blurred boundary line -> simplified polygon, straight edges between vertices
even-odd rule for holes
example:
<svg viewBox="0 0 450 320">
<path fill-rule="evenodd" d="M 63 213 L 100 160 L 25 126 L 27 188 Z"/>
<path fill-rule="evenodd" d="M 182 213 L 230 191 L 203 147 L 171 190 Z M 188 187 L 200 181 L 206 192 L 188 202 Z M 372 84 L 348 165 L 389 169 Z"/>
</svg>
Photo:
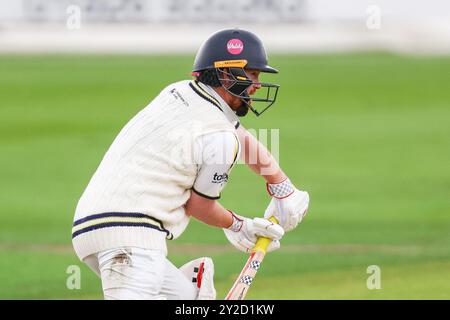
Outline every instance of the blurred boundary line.
<svg viewBox="0 0 450 320">
<path fill-rule="evenodd" d="M 48 53 L 81 54 L 194 54 L 205 39 L 212 33 L 222 28 L 237 27 L 251 30 L 259 35 L 264 42 L 269 54 L 280 53 L 311 53 L 367 51 L 385 51 L 399 53 L 425 55 L 450 55 L 450 22 L 441 20 L 425 21 L 427 22 L 407 21 L 391 23 L 384 20 L 379 30 L 370 30 L 363 21 L 357 21 L 344 23 L 314 24 L 279 24 L 270 26 L 252 25 L 185 25 L 181 24 L 169 25 L 158 24 L 154 25 L 95 25 L 91 24 L 81 25 L 81 29 L 71 30 L 63 24 L 16 25 L 12 26 L 0 25 L 0 54 L 44 54 Z"/>
<path fill-rule="evenodd" d="M 417 245 L 361 244 L 306 244 L 302 245 L 292 244 L 284 244 L 282 247 L 282 253 L 317 253 L 340 254 L 357 254 L 374 253 L 398 255 L 419 255 L 428 251 L 425 246 Z M 187 243 L 183 244 L 169 244 L 169 254 L 222 254 L 237 253 L 236 249 L 227 244 L 226 245 L 218 244 L 208 244 Z M 24 244 L 0 243 L 0 252 L 14 251 L 17 252 L 26 252 L 64 254 L 75 254 L 71 245 L 57 244 Z"/>
</svg>

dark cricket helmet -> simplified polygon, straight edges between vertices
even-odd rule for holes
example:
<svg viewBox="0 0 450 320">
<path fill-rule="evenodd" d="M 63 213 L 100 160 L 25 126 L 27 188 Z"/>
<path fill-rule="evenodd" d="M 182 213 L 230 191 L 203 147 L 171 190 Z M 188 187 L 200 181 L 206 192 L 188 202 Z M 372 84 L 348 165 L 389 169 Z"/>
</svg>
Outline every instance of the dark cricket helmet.
<svg viewBox="0 0 450 320">
<path fill-rule="evenodd" d="M 216 32 L 205 41 L 198 51 L 194 63 L 193 70 L 193 74 L 199 81 L 211 86 L 216 87 L 221 86 L 231 94 L 242 99 L 242 106 L 235 112 L 240 116 L 245 115 L 249 109 L 259 116 L 275 102 L 279 85 L 270 83 L 260 83 L 259 85 L 264 92 L 257 97 L 248 95 L 247 90 L 253 83 L 244 70 L 247 69 L 258 70 L 265 73 L 278 73 L 278 70 L 269 65 L 266 51 L 260 39 L 254 34 L 248 31 L 240 29 L 227 29 Z M 254 102 L 267 104 L 259 112 L 253 105 Z"/>
</svg>

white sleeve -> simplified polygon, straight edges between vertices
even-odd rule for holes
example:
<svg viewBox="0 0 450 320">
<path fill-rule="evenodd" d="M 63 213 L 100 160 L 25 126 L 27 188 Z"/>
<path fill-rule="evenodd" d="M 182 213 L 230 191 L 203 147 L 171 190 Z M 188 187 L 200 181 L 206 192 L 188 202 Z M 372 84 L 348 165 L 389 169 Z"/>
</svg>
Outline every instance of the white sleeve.
<svg viewBox="0 0 450 320">
<path fill-rule="evenodd" d="M 200 136 L 195 142 L 194 152 L 197 165 L 198 165 L 198 174 L 193 186 L 193 191 L 200 195 L 209 199 L 219 199 L 221 192 L 228 181 L 229 175 L 232 168 L 238 159 L 240 152 L 240 144 L 237 136 L 233 132 L 225 131 L 221 131 Z"/>
</svg>

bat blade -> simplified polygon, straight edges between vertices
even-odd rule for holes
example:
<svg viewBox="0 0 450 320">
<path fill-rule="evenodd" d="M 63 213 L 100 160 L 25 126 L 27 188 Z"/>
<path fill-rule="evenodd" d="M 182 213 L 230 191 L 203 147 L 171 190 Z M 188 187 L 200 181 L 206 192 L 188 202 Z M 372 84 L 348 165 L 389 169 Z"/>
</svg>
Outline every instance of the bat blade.
<svg viewBox="0 0 450 320">
<path fill-rule="evenodd" d="M 225 300 L 243 300 L 247 294 L 259 268 L 266 253 L 261 251 L 256 251 L 251 254 L 244 267 L 234 284 L 227 295 Z"/>
</svg>

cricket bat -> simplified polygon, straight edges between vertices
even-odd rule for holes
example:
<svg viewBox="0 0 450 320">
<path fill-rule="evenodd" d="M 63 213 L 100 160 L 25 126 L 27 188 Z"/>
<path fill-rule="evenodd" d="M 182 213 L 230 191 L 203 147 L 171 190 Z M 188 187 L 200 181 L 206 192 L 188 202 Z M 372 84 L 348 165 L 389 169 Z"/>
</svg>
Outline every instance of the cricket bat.
<svg viewBox="0 0 450 320">
<path fill-rule="evenodd" d="M 271 239 L 263 237 L 259 237 L 253 249 L 251 254 L 244 267 L 237 279 L 228 293 L 225 300 L 243 300 L 247 294 L 254 279 L 257 273 L 265 256 L 267 248 L 271 242 Z M 272 216 L 269 220 L 275 223 L 278 223 L 277 219 Z"/>
</svg>

